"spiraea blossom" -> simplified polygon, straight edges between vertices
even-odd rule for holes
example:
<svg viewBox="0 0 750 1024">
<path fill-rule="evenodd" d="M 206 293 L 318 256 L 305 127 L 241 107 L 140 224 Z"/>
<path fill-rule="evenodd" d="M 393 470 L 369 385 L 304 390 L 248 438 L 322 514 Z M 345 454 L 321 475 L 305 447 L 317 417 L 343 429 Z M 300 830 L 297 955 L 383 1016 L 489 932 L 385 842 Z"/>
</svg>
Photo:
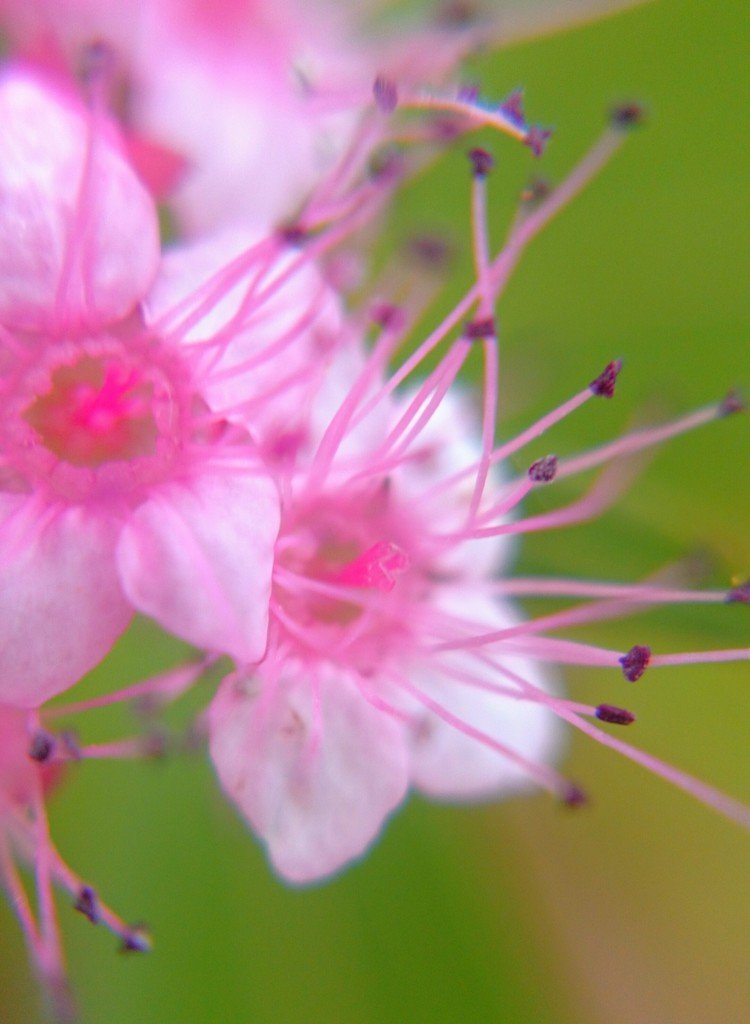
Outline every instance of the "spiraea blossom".
<svg viewBox="0 0 750 1024">
<path fill-rule="evenodd" d="M 577 457 L 562 460 L 538 450 L 540 435 L 588 401 L 613 398 L 621 363 L 615 359 L 582 390 L 519 436 L 495 447 L 498 358 L 494 306 L 523 247 L 607 160 L 638 111 L 629 106 L 615 112 L 613 126 L 566 182 L 531 212 L 522 213 L 499 256 L 489 258 L 485 217 L 485 178 L 493 164 L 487 151 L 472 150 L 476 284 L 456 308 L 398 369 L 388 375 L 387 366 L 407 330 L 401 312 L 384 306 L 374 312 L 381 329 L 374 346 L 322 397 L 312 419 L 309 446 L 285 472 L 271 596 L 268 650 L 259 666 L 240 666 L 224 681 L 210 709 L 210 751 L 224 789 L 264 842 L 276 871 L 295 884 L 321 879 L 361 854 L 411 787 L 439 799 L 472 800 L 496 797 L 529 784 L 541 785 L 572 806 L 584 801 L 583 791 L 554 768 L 564 721 L 630 757 L 744 824 L 750 822 L 748 809 L 602 730 L 600 724 L 631 725 L 633 713 L 608 703 L 590 707 L 562 697 L 552 664 L 607 666 L 634 683 L 652 666 L 748 658 L 748 650 L 658 656 L 642 641 L 617 652 L 554 637 L 555 631 L 660 602 L 745 600 L 743 588 L 726 593 L 683 592 L 656 584 L 618 585 L 594 582 L 512 579 L 505 548 L 512 537 L 586 521 L 612 502 L 629 477 L 627 456 L 739 408 L 735 396 L 662 427 L 643 430 Z M 581 500 L 548 514 L 524 517 L 519 509 L 530 490 L 608 463 L 613 465 Z M 512 593 L 592 598 L 567 611 L 524 622 L 510 603 Z M 484 377 L 481 423 L 474 424 L 455 378 L 476 347 L 482 350 Z M 448 347 L 421 385 L 400 391 L 419 365 L 447 339 Z M 518 478 L 500 469 L 511 455 L 531 450 L 527 471 Z"/>
<path fill-rule="evenodd" d="M 0 81 L 1 140 L 0 205 L 0 382 L 4 411 L 0 437 L 0 556 L 3 560 L 0 695 L 5 702 L 31 708 L 73 684 L 101 659 L 139 607 L 196 645 L 223 648 L 226 623 L 245 638 L 232 652 L 244 661 L 260 657 L 265 645 L 272 551 L 278 523 L 277 487 L 261 458 L 261 446 L 285 411 L 268 412 L 278 394 L 289 395 L 288 381 L 263 371 L 263 362 L 276 354 L 294 379 L 293 400 L 304 405 L 305 386 L 314 387 L 336 333 L 338 311 L 309 260 L 291 287 L 280 239 L 271 237 L 238 254 L 223 244 L 224 266 L 194 290 L 180 286 L 172 263 L 162 273 L 155 207 L 122 155 L 117 134 L 93 96 L 89 105 L 17 68 L 8 68 Z M 164 534 L 171 538 L 176 556 L 158 569 L 149 545 Z M 196 340 L 190 329 L 213 313 L 214 319 Z M 247 381 L 254 370 L 253 382 L 239 398 L 236 380 Z M 254 564 L 252 575 L 235 570 L 242 561 Z M 170 306 L 163 297 L 174 292 L 180 301 Z M 240 406 L 246 430 L 232 416 Z M 256 517 L 256 529 L 246 530 L 248 515 Z M 232 361 L 225 357 L 229 340 L 234 344 Z"/>
</svg>

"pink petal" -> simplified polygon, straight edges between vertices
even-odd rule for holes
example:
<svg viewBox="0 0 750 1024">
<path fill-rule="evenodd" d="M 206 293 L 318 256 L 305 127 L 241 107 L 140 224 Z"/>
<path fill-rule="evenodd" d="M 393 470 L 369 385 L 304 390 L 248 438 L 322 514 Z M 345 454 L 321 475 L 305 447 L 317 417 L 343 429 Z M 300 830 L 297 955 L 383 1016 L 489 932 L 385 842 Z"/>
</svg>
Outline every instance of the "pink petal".
<svg viewBox="0 0 750 1024">
<path fill-rule="evenodd" d="M 532 781 L 522 768 L 425 708 L 417 709 L 411 750 L 413 786 L 434 798 L 452 800 L 481 800 L 503 796 L 530 786 Z M 436 663 L 427 671 L 421 669 L 410 673 L 410 680 L 416 688 L 463 721 L 535 763 L 549 764 L 559 757 L 562 735 L 561 724 L 553 713 L 539 704 L 491 692 L 441 673 Z M 503 629 L 521 621 L 508 605 L 466 592 L 452 597 L 453 608 L 460 607 L 467 618 L 485 623 L 487 629 Z M 497 669 L 470 658 L 459 651 L 442 657 L 441 664 L 459 672 L 470 673 L 481 682 L 496 686 L 513 686 Z M 555 690 L 546 672 L 527 659 L 516 657 L 497 657 L 497 661 L 509 671 L 548 693 Z"/>
<path fill-rule="evenodd" d="M 93 116 L 61 90 L 45 87 L 39 80 L 17 69 L 7 72 L 0 80 L 0 208 L 0 317 L 6 325 L 22 328 L 59 330 L 72 323 L 102 324 L 125 316 L 145 294 L 157 270 L 159 255 L 158 224 L 154 204 L 117 148 L 111 130 L 100 118 L 92 130 Z M 87 163 L 87 150 L 93 139 L 91 158 Z"/>
<path fill-rule="evenodd" d="M 23 707 L 34 707 L 72 685 L 104 657 L 115 640 L 126 627 L 131 613 L 117 580 L 114 552 L 118 523 L 82 507 L 46 510 L 34 499 L 4 496 L 1 501 L 0 558 L 3 570 L 0 592 L 0 701 Z"/>
<path fill-rule="evenodd" d="M 207 463 L 195 478 L 163 486 L 132 514 L 122 533 L 117 555 L 124 590 L 136 608 L 154 618 L 165 628 L 200 648 L 227 653 L 242 662 L 256 661 L 262 656 L 266 643 L 273 551 L 279 524 L 279 500 L 275 486 L 258 462 L 238 456 L 232 466 Z"/>
<path fill-rule="evenodd" d="M 223 786 L 266 845 L 276 871 L 292 883 L 305 883 L 325 878 L 362 853 L 378 834 L 386 817 L 404 798 L 407 786 L 407 758 L 403 724 L 366 703 L 349 673 L 329 665 L 319 665 L 314 675 L 300 662 L 287 662 L 282 679 L 264 686 L 226 680 L 216 697 L 210 711 L 210 751 Z"/>
</svg>

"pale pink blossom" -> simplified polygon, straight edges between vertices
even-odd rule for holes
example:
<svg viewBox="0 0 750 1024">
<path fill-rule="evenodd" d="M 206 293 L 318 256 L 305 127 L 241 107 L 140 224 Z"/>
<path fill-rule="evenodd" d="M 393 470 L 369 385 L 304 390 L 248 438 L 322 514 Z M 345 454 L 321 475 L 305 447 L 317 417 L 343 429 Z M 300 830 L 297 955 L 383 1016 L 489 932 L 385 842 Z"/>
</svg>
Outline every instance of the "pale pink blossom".
<svg viewBox="0 0 750 1024">
<path fill-rule="evenodd" d="M 557 770 L 562 721 L 632 759 L 745 826 L 750 825 L 749 808 L 601 728 L 631 726 L 636 716 L 618 703 L 586 704 L 561 696 L 552 666 L 571 664 L 612 669 L 620 685 L 662 666 L 749 659 L 748 649 L 662 654 L 637 637 L 617 651 L 555 636 L 555 632 L 662 603 L 748 601 L 746 586 L 727 592 L 682 590 L 666 577 L 632 585 L 596 581 L 513 578 L 508 569 L 508 542 L 529 532 L 561 528 L 591 519 L 613 502 L 632 477 L 635 454 L 739 409 L 734 396 L 663 426 L 637 431 L 580 455 L 562 459 L 538 449 L 541 436 L 587 402 L 611 399 L 622 364 L 615 359 L 576 394 L 517 436 L 496 444 L 498 354 L 494 307 L 523 249 L 610 158 L 635 114 L 629 107 L 565 181 L 548 195 L 533 190 L 497 256 L 488 252 L 485 179 L 493 163 L 485 151 L 473 150 L 472 220 L 476 282 L 441 324 L 390 372 L 389 363 L 408 334 L 409 318 L 381 306 L 374 311 L 378 331 L 373 349 L 354 358 L 318 396 L 309 437 L 285 472 L 271 596 L 268 650 L 258 666 L 239 665 L 221 685 L 209 711 L 210 753 L 224 790 L 261 839 L 278 874 L 299 885 L 329 876 L 363 853 L 412 788 L 443 800 L 490 799 L 537 784 L 573 807 L 585 801 L 582 789 Z M 544 514 L 522 515 L 522 502 L 532 490 L 600 466 L 609 467 L 582 498 Z M 478 350 L 484 365 L 481 410 L 473 419 L 456 384 L 461 367 Z M 554 614 L 524 620 L 510 602 L 515 595 L 581 597 L 583 603 Z M 412 390 L 400 390 L 440 347 L 438 364 Z M 526 448 L 532 452 L 521 474 L 500 468 Z"/>
<path fill-rule="evenodd" d="M 212 413 L 204 395 L 211 366 L 220 358 L 230 332 L 193 347 L 183 344 L 186 327 L 177 310 L 164 311 L 170 326 L 147 323 L 142 305 L 159 269 L 159 239 L 154 205 L 123 157 L 118 138 L 96 103 L 86 108 L 71 94 L 12 68 L 0 79 L 0 250 L 0 376 L 4 413 L 0 430 L 0 553 L 4 579 L 0 592 L 0 695 L 5 702 L 31 708 L 71 685 L 102 658 L 138 607 L 196 645 L 227 647 L 227 631 L 242 641 L 231 652 L 243 661 L 257 658 L 264 649 L 273 543 L 278 523 L 277 492 L 248 433 Z M 221 274 L 188 297 L 209 310 L 227 293 Z M 249 255 L 236 258 L 225 272 L 235 284 Z M 247 532 L 248 515 L 257 523 Z"/>
</svg>

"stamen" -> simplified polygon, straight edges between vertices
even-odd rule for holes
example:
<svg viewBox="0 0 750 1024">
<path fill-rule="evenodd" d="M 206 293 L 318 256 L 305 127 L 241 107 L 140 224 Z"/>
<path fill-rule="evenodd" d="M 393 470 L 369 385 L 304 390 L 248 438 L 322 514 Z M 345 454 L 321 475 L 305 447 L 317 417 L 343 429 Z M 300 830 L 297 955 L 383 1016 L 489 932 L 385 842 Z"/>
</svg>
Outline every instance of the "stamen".
<svg viewBox="0 0 750 1024">
<path fill-rule="evenodd" d="M 467 155 L 472 166 L 472 171 L 475 176 L 479 178 L 486 178 L 494 166 L 494 158 L 490 152 L 485 149 L 477 147 L 469 151 Z"/>
<path fill-rule="evenodd" d="M 618 359 L 609 363 L 598 377 L 593 380 L 589 386 L 594 395 L 609 398 L 614 397 L 616 380 L 622 368 L 622 361 Z"/>
<path fill-rule="evenodd" d="M 464 337 L 470 340 L 476 340 L 495 337 L 496 333 L 494 318 L 488 317 L 483 319 L 471 321 L 466 324 L 464 330 Z"/>
<path fill-rule="evenodd" d="M 557 472 L 558 458 L 554 455 L 549 455 L 537 460 L 529 467 L 528 474 L 530 480 L 536 483 L 548 483 L 553 480 Z"/>
<path fill-rule="evenodd" d="M 741 395 L 736 390 L 730 390 L 720 405 L 719 410 L 719 415 L 726 416 L 746 411 L 746 405 Z"/>
<path fill-rule="evenodd" d="M 525 125 L 526 121 L 523 108 L 524 90 L 521 88 L 517 88 L 510 93 L 500 105 L 500 109 L 512 120 L 520 126 Z"/>
<path fill-rule="evenodd" d="M 28 753 L 29 758 L 41 764 L 50 760 L 54 755 L 57 745 L 55 737 L 45 730 L 38 730 L 32 737 L 29 748 Z"/>
<path fill-rule="evenodd" d="M 635 645 L 624 655 L 619 660 L 623 674 L 628 681 L 635 682 L 641 678 L 651 661 L 652 655 L 651 648 L 644 645 Z"/>
<path fill-rule="evenodd" d="M 98 897 L 94 889 L 89 886 L 83 886 L 79 892 L 74 905 L 74 909 L 83 915 L 93 924 L 99 924 L 101 920 Z"/>
<path fill-rule="evenodd" d="M 632 101 L 614 107 L 610 112 L 610 122 L 614 127 L 627 130 L 642 124 L 644 119 L 645 113 L 644 107 L 639 103 Z"/>
<path fill-rule="evenodd" d="M 532 125 L 528 130 L 526 136 L 523 140 L 523 144 L 532 150 L 533 155 L 538 158 L 544 153 L 548 142 L 552 135 L 552 130 L 543 128 L 537 125 Z"/>
<path fill-rule="evenodd" d="M 128 953 L 135 952 L 139 953 L 150 952 L 153 946 L 152 940 L 148 931 L 144 925 L 137 925 L 124 935 L 120 949 L 121 953 Z"/>
<path fill-rule="evenodd" d="M 599 704 L 595 710 L 595 714 L 598 719 L 604 722 L 623 726 L 631 724 L 636 720 L 636 716 L 631 712 L 626 709 L 607 704 Z"/>
<path fill-rule="evenodd" d="M 732 588 L 727 595 L 725 599 L 726 603 L 739 603 L 750 604 L 750 579 Z"/>
<path fill-rule="evenodd" d="M 564 791 L 561 798 L 562 802 L 571 809 L 578 809 L 588 805 L 590 801 L 587 792 L 577 784 L 571 782 Z"/>
</svg>

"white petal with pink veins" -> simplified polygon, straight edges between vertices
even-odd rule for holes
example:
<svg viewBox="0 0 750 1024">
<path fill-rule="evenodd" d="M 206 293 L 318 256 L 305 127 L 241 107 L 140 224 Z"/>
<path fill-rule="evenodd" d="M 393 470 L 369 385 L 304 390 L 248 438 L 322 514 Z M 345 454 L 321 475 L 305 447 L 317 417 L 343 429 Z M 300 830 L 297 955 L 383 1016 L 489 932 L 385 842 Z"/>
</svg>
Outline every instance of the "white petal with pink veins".
<svg viewBox="0 0 750 1024">
<path fill-rule="evenodd" d="M 363 853 L 379 832 L 387 815 L 405 798 L 408 774 L 406 742 L 403 724 L 366 702 L 349 673 L 327 664 L 308 666 L 293 660 L 286 663 L 278 681 L 262 677 L 245 685 L 230 679 L 224 683 L 212 705 L 210 715 L 210 751 L 225 790 L 266 845 L 274 867 L 286 879 L 296 884 L 321 880 Z"/>
<path fill-rule="evenodd" d="M 461 650 L 437 656 L 428 669 L 421 666 L 409 672 L 409 680 L 414 687 L 452 715 L 531 762 L 547 765 L 557 760 L 562 742 L 562 726 L 554 713 L 536 702 L 523 700 L 492 691 L 492 687 L 505 687 L 517 693 L 518 689 L 512 678 L 503 674 L 503 669 L 546 693 L 554 693 L 556 688 L 546 667 L 542 669 L 529 659 L 492 654 L 496 667 L 484 664 Z M 413 786 L 434 798 L 450 800 L 483 800 L 505 795 L 534 785 L 531 776 L 517 764 L 416 702 L 411 707 L 415 715 L 411 753 Z M 479 627 L 476 632 L 504 629 L 516 625 L 522 621 L 510 606 L 473 593 L 467 588 L 465 593 L 455 592 L 441 606 Z M 474 677 L 478 686 L 466 680 L 466 676 Z"/>
<path fill-rule="evenodd" d="M 85 507 L 59 508 L 44 506 L 33 498 L 4 496 L 1 500 L 0 554 L 3 570 L 0 586 L 0 701 L 23 707 L 34 707 L 71 686 L 106 655 L 112 644 L 128 624 L 132 612 L 121 591 L 116 572 L 114 548 L 119 523 L 105 516 L 92 514 Z"/>
<path fill-rule="evenodd" d="M 0 80 L 0 318 L 8 326 L 59 331 L 71 324 L 101 325 L 127 315 L 144 295 L 156 273 L 159 257 L 158 221 L 152 200 L 118 150 L 111 127 L 81 106 L 69 95 L 17 70 L 10 70 Z"/>
<path fill-rule="evenodd" d="M 265 651 L 274 545 L 279 525 L 279 499 L 275 486 L 257 461 L 240 455 L 229 466 L 207 461 L 198 475 L 162 486 L 132 514 L 121 536 L 118 559 L 124 590 L 136 608 L 157 620 L 163 627 L 200 648 L 229 654 L 241 662 L 256 661 Z"/>
</svg>

